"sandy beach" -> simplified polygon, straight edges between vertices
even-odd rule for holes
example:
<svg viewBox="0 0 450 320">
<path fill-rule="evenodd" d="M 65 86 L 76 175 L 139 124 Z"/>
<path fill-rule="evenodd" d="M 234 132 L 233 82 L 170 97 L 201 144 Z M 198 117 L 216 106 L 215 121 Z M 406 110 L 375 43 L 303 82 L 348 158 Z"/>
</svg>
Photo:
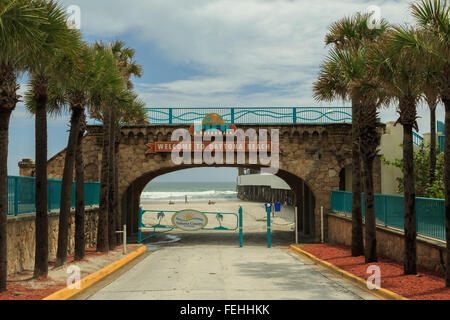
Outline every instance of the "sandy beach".
<svg viewBox="0 0 450 320">
<path fill-rule="evenodd" d="M 209 205 L 207 201 L 197 202 L 189 202 L 185 205 L 184 201 L 169 205 L 169 202 L 149 203 L 141 203 L 141 207 L 145 210 L 156 210 L 153 212 L 144 213 L 143 220 L 144 225 L 153 225 L 158 223 L 158 212 L 164 209 L 165 217 L 159 222 L 163 225 L 172 225 L 171 218 L 174 212 L 185 209 L 192 209 L 204 212 L 211 212 L 211 214 L 207 214 L 208 220 L 207 228 L 214 228 L 220 226 L 216 213 L 232 213 L 236 214 L 223 214 L 222 226 L 228 228 L 237 230 L 231 231 L 204 230 L 193 232 L 187 232 L 177 229 L 166 234 L 169 235 L 176 235 L 179 241 L 176 241 L 177 245 L 182 244 L 205 243 L 228 245 L 238 243 L 238 225 L 237 218 L 239 207 L 242 206 L 243 210 L 244 245 L 265 245 L 267 241 L 267 216 L 264 203 L 241 201 L 224 201 Z M 280 212 L 275 212 L 274 216 L 271 220 L 272 230 L 272 241 L 273 245 L 286 246 L 293 242 L 294 238 L 294 211 L 293 207 L 287 206 L 282 206 Z M 165 235 L 160 235 L 149 239 L 145 242 L 150 243 L 164 241 L 167 237 Z M 151 232 L 145 234 L 146 236 L 151 234 Z"/>
</svg>

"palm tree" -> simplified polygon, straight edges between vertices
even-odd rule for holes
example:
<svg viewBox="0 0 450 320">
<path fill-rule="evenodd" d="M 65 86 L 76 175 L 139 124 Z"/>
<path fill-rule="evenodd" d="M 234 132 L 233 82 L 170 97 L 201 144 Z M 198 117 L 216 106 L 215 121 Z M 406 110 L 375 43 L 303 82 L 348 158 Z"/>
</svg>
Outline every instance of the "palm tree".
<svg viewBox="0 0 450 320">
<path fill-rule="evenodd" d="M 392 102 L 397 102 L 399 117 L 398 121 L 403 127 L 403 157 L 404 193 L 405 245 L 404 274 L 416 274 L 416 218 L 413 149 L 413 128 L 418 131 L 417 122 L 417 112 L 416 107 L 423 91 L 424 75 L 424 64 L 419 56 L 412 50 L 404 45 L 405 39 L 420 37 L 420 32 L 410 27 L 404 26 L 394 28 L 385 34 L 385 39 L 374 48 L 371 63 L 380 85 L 385 89 Z"/>
<path fill-rule="evenodd" d="M 44 38 L 44 35 L 41 29 L 41 25 L 46 22 L 46 17 L 43 8 L 37 6 L 32 2 L 25 0 L 2 0 L 0 4 L 0 292 L 6 292 L 7 264 L 7 175 L 8 140 L 9 124 L 10 117 L 20 97 L 16 94 L 19 87 L 17 83 L 17 78 L 21 72 L 26 71 L 27 65 L 30 59 L 33 59 L 35 54 Z"/>
<path fill-rule="evenodd" d="M 368 25 L 369 15 L 362 15 L 358 13 L 352 17 L 339 20 L 332 25 L 325 41 L 327 45 L 333 44 L 334 46 L 322 67 L 318 80 L 314 86 L 314 92 L 316 99 L 329 101 L 337 98 L 348 99 L 352 100 L 352 137 L 353 141 L 352 156 L 352 256 L 358 256 L 364 254 L 361 203 L 361 163 L 360 154 L 365 155 L 366 173 L 365 185 L 369 193 L 373 195 L 372 165 L 376 154 L 372 149 L 362 153 L 362 148 L 377 148 L 378 144 L 373 134 L 377 136 L 376 129 L 376 112 L 369 112 L 370 116 L 366 116 L 366 112 L 362 113 L 366 100 L 363 83 L 369 82 L 366 78 L 366 46 L 375 41 L 384 33 L 387 27 L 386 21 L 382 21 L 379 29 L 370 29 Z M 366 231 L 366 243 L 368 247 L 366 254 L 367 261 L 376 261 L 376 246 L 375 231 L 373 198 L 369 195 L 366 199 Z M 365 130 L 364 138 L 370 139 L 370 141 L 361 142 L 361 118 L 364 114 L 365 125 L 371 123 L 369 127 L 375 130 Z M 371 106 L 377 106 L 376 102 L 371 102 Z"/>
<path fill-rule="evenodd" d="M 130 96 L 125 101 L 117 110 L 113 110 L 111 131 L 115 131 L 109 135 L 111 139 L 110 148 L 110 164 L 109 173 L 112 178 L 110 186 L 110 191 L 109 204 L 112 214 L 110 221 L 109 236 L 110 245 L 115 246 L 116 242 L 116 235 L 115 231 L 120 228 L 119 220 L 120 216 L 118 186 L 118 149 L 120 141 L 120 136 L 121 118 L 124 119 L 129 115 L 131 119 L 136 119 L 142 116 L 143 105 L 137 100 L 137 96 L 133 96 L 132 91 Z M 119 69 L 125 82 L 125 87 L 128 91 L 133 89 L 133 84 L 131 81 L 131 76 L 137 77 L 141 77 L 143 72 L 142 67 L 135 60 L 135 50 L 126 46 L 124 42 L 120 41 L 116 41 L 110 44 L 111 50 L 114 56 Z"/>
<path fill-rule="evenodd" d="M 142 73 L 142 67 L 134 61 L 135 51 L 127 46 L 121 41 L 116 41 L 108 45 L 100 42 L 95 45 L 98 49 L 110 51 L 114 57 L 115 62 L 117 67 L 120 72 L 124 82 L 122 95 L 116 102 L 98 110 L 98 112 L 92 112 L 90 116 L 104 122 L 104 147 L 102 153 L 102 159 L 108 159 L 108 161 L 102 161 L 102 178 L 100 207 L 108 208 L 108 239 L 110 250 L 116 246 L 116 230 L 119 229 L 119 217 L 118 180 L 118 171 L 117 167 L 118 163 L 118 148 L 120 136 L 120 118 L 124 115 L 124 111 L 132 105 L 137 103 L 135 97 L 130 96 L 133 85 L 130 79 L 133 76 L 141 77 Z M 103 203 L 103 199 L 107 199 L 107 204 Z"/>
<path fill-rule="evenodd" d="M 411 4 L 412 15 L 421 31 L 426 33 L 425 41 L 415 38 L 408 38 L 404 41 L 404 45 L 416 50 L 418 49 L 425 54 L 439 67 L 436 69 L 441 71 L 436 75 L 437 86 L 440 97 L 445 107 L 445 144 L 444 148 L 445 186 L 446 238 L 447 244 L 446 279 L 446 286 L 450 288 L 450 139 L 448 138 L 450 135 L 450 87 L 449 83 L 450 75 L 450 39 L 449 2 L 446 0 L 423 0 Z"/>
<path fill-rule="evenodd" d="M 36 243 L 34 277 L 39 278 L 46 277 L 48 272 L 48 230 L 47 177 L 47 107 L 49 87 L 49 78 L 56 77 L 59 72 L 59 65 L 54 62 L 58 61 L 57 56 L 63 52 L 66 54 L 75 54 L 78 48 L 79 41 L 79 33 L 71 29 L 67 26 L 67 15 L 65 10 L 56 2 L 52 0 L 48 1 L 40 0 L 36 0 L 36 5 L 44 8 L 47 16 L 47 23 L 41 25 L 41 29 L 45 35 L 45 39 L 35 57 L 30 63 L 29 69 L 31 74 L 30 81 L 30 89 L 28 94 L 32 95 L 34 103 L 36 142 L 36 232 Z M 64 216 L 64 212 L 61 212 L 60 221 Z"/>
<path fill-rule="evenodd" d="M 102 43 L 95 43 L 94 48 L 97 57 L 102 59 L 103 63 L 102 71 L 105 75 L 104 76 L 107 80 L 104 86 L 104 90 L 98 93 L 93 96 L 93 104 L 96 108 L 91 111 L 91 116 L 100 115 L 103 122 L 103 138 L 102 161 L 100 188 L 100 199 L 99 220 L 97 234 L 97 250 L 103 252 L 109 252 L 109 230 L 110 212 L 112 208 L 109 207 L 109 196 L 110 184 L 113 182 L 108 173 L 109 171 L 108 163 L 110 158 L 110 146 L 111 114 L 123 92 L 124 85 L 124 81 L 118 68 L 112 51 Z"/>
<path fill-rule="evenodd" d="M 64 264 L 66 260 L 68 249 L 68 243 L 73 175 L 76 155 L 76 151 L 79 146 L 79 139 L 81 128 L 84 122 L 85 116 L 85 109 L 90 103 L 90 99 L 91 91 L 95 84 L 96 69 L 94 63 L 94 59 L 92 51 L 83 43 L 79 54 L 75 56 L 64 57 L 59 67 L 63 70 L 64 78 L 60 87 L 57 83 L 54 88 L 57 93 L 53 102 L 63 108 L 69 106 L 71 113 L 70 130 L 68 142 L 66 150 L 61 192 L 61 199 L 56 266 L 60 266 Z M 84 249 L 79 248 L 85 245 L 80 243 L 84 243 L 84 236 L 81 236 L 80 229 L 85 227 L 80 226 L 80 212 L 85 210 L 80 208 L 80 201 L 84 203 L 84 199 L 79 200 L 81 195 L 84 198 L 82 194 L 80 183 L 84 183 L 84 178 L 79 181 L 82 168 L 78 167 L 77 170 L 78 177 L 76 185 L 78 196 L 76 202 L 76 259 L 83 259 L 79 257 L 84 255 Z"/>
<path fill-rule="evenodd" d="M 82 148 L 81 139 L 84 133 L 85 109 L 91 110 L 95 108 L 98 100 L 107 97 L 111 94 L 110 87 L 114 86 L 118 87 L 122 84 L 120 76 L 111 59 L 105 59 L 104 55 L 100 54 L 94 49 L 82 43 L 79 55 L 61 56 L 58 63 L 63 81 L 58 82 L 52 81 L 50 86 L 51 90 L 49 108 L 54 112 L 58 112 L 69 107 L 72 113 L 69 138 L 66 153 L 61 194 L 61 206 L 59 224 L 57 257 L 56 266 L 62 266 L 66 260 L 68 249 L 69 225 L 73 174 L 75 162 L 77 162 L 76 171 L 77 178 L 76 189 L 75 244 L 76 251 L 75 255 L 78 260 L 84 257 L 85 244 L 84 225 L 84 169 L 82 163 Z"/>
</svg>

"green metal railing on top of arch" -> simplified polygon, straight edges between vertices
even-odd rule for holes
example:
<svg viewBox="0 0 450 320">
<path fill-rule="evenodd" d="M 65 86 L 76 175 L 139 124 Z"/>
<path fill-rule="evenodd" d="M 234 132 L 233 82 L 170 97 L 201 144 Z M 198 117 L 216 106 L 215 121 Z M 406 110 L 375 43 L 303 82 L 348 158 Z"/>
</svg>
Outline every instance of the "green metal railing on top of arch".
<svg viewBox="0 0 450 320">
<path fill-rule="evenodd" d="M 339 123 L 351 123 L 352 117 L 351 107 L 260 107 L 256 108 L 240 107 L 222 107 L 200 108 L 168 108 L 152 107 L 146 109 L 151 124 L 191 124 L 202 120 L 208 113 L 216 113 L 220 115 L 226 123 L 239 124 L 281 124 L 304 123 L 318 124 Z"/>
<path fill-rule="evenodd" d="M 347 123 L 352 123 L 352 107 L 255 107 L 251 108 L 245 107 L 231 107 L 227 108 L 223 107 L 199 108 L 172 108 L 150 107 L 146 108 L 148 117 L 150 124 L 192 124 L 196 122 L 202 121 L 205 116 L 210 113 L 216 113 L 220 115 L 226 123 L 237 124 L 318 124 Z M 417 133 L 413 131 L 413 141 L 415 145 L 420 146 L 423 141 L 423 137 Z"/>
</svg>

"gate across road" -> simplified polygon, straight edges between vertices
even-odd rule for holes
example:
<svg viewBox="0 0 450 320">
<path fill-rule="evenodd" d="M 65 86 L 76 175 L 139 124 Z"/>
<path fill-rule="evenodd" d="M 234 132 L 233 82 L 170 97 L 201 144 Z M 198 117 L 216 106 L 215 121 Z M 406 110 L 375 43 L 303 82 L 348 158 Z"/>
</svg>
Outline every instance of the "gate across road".
<svg viewBox="0 0 450 320">
<path fill-rule="evenodd" d="M 239 209 L 239 214 L 224 212 L 203 212 L 191 209 L 186 209 L 179 211 L 157 210 L 144 210 L 140 207 L 139 218 L 138 239 L 138 243 L 142 243 L 146 239 L 178 229 L 187 232 L 192 232 L 205 230 L 210 231 L 235 231 L 239 229 L 239 241 L 240 247 L 243 247 L 243 234 L 242 219 L 243 211 L 241 206 Z M 230 217 L 233 221 L 232 226 L 224 226 L 223 223 L 225 217 Z M 143 215 L 149 215 L 150 223 L 144 222 Z M 144 237 L 143 232 L 152 232 L 152 234 Z"/>
</svg>

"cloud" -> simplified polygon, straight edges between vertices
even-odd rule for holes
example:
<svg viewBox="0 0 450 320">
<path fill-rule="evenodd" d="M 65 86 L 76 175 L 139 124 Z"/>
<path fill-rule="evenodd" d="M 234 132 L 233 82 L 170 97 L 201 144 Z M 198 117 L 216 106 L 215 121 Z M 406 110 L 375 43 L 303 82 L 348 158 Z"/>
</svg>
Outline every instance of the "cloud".
<svg viewBox="0 0 450 320">
<path fill-rule="evenodd" d="M 254 106 L 343 105 L 342 100 L 329 103 L 317 103 L 312 97 L 312 84 L 315 80 L 321 63 L 327 52 L 323 40 L 329 26 L 332 22 L 360 11 L 364 11 L 371 5 L 380 6 L 382 17 L 393 23 L 411 22 L 409 11 L 409 1 L 381 0 L 367 2 L 358 0 L 325 0 L 312 2 L 307 0 L 210 0 L 170 1 L 162 0 L 96 1 L 84 0 L 76 1 L 66 0 L 65 4 L 77 4 L 81 7 L 83 33 L 89 36 L 132 37 L 147 47 L 154 49 L 172 64 L 199 70 L 201 75 L 184 75 L 173 81 L 148 84 L 137 81 L 136 88 L 142 99 L 150 106 L 222 106 L 237 105 Z M 144 68 L 144 72 L 153 72 Z"/>
<path fill-rule="evenodd" d="M 81 7 L 83 32 L 89 36 L 103 35 L 108 36 L 132 35 L 142 42 L 155 47 L 174 64 L 188 65 L 202 71 L 205 76 L 180 79 L 171 83 L 160 83 L 153 86 L 142 86 L 141 91 L 145 88 L 150 104 L 160 103 L 163 96 L 166 104 L 177 104 L 183 101 L 173 101 L 170 97 L 186 97 L 188 101 L 193 94 L 203 99 L 194 99 L 208 105 L 209 100 L 239 92 L 241 88 L 252 85 L 272 86 L 278 88 L 289 87 L 299 101 L 308 98 L 311 103 L 311 83 L 315 79 L 318 68 L 326 52 L 323 41 L 328 26 L 335 20 L 358 11 L 363 11 L 371 4 L 378 4 L 386 16 L 398 22 L 406 18 L 408 10 L 407 2 L 389 1 L 376 1 L 364 4 L 357 0 L 336 1 L 328 0 L 318 2 L 275 0 L 271 1 L 253 0 L 197 0 L 183 1 L 143 0 L 117 1 L 91 1 L 83 0 L 75 3 Z M 267 103 L 276 103 L 279 98 L 275 89 L 266 99 Z M 239 94 L 241 101 L 245 104 L 252 103 L 253 95 Z"/>
</svg>

